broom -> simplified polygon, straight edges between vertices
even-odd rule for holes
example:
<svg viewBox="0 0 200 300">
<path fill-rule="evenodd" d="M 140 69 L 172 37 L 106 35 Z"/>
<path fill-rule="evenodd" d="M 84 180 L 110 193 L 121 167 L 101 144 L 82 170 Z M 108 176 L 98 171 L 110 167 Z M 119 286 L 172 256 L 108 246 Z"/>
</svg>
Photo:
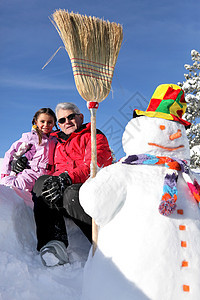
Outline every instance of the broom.
<svg viewBox="0 0 200 300">
<path fill-rule="evenodd" d="M 107 97 L 110 91 L 115 66 L 123 38 L 122 26 L 113 22 L 111 23 L 95 17 L 81 15 L 59 9 L 54 12 L 51 20 L 58 32 L 63 42 L 71 61 L 74 78 L 77 89 L 82 98 L 87 101 L 87 106 L 90 111 L 91 117 L 91 177 L 95 177 L 97 172 L 96 132 L 96 113 L 99 103 Z M 93 256 L 97 246 L 98 228 L 93 219 L 92 222 Z"/>
</svg>

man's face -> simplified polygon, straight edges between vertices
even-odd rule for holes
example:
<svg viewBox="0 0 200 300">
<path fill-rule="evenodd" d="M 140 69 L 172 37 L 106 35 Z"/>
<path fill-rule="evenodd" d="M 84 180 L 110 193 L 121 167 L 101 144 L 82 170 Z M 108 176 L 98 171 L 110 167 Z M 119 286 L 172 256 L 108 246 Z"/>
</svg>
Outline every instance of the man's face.
<svg viewBox="0 0 200 300">
<path fill-rule="evenodd" d="M 78 129 L 79 129 L 83 122 L 83 115 L 81 114 L 76 114 L 74 111 L 70 110 L 66 110 L 60 109 L 57 114 L 58 124 L 62 131 L 67 135 L 71 134 L 73 132 Z M 68 116 L 69 118 L 69 119 L 67 118 Z M 58 121 L 60 120 L 61 122 Z"/>
</svg>

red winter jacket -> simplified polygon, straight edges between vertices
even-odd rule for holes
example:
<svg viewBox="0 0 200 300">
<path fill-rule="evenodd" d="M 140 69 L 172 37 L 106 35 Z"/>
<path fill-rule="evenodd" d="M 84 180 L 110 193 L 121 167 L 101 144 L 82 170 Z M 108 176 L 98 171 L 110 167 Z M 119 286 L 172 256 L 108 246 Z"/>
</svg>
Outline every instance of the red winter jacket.
<svg viewBox="0 0 200 300">
<path fill-rule="evenodd" d="M 91 124 L 90 123 L 86 124 L 83 124 L 79 130 L 77 130 L 68 136 L 64 132 L 60 131 L 55 132 L 50 135 L 57 136 L 58 142 L 55 151 L 54 157 L 54 161 L 55 171 L 53 175 L 58 175 L 66 171 L 67 171 L 73 183 L 81 183 L 85 182 L 90 175 L 91 149 Z M 96 134 L 97 154 L 97 165 L 100 167 L 109 166 L 112 162 L 112 157 L 108 142 L 104 134 L 98 129 Z"/>
</svg>

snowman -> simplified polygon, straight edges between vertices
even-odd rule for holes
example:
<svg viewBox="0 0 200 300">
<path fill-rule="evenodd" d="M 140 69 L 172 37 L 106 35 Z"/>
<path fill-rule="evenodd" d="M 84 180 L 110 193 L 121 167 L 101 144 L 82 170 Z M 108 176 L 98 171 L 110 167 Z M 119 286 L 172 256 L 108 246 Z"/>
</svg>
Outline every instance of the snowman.
<svg viewBox="0 0 200 300">
<path fill-rule="evenodd" d="M 179 86 L 172 84 L 163 84 L 158 86 L 153 95 L 146 111 L 134 110 L 133 119 L 127 124 L 122 140 L 123 146 L 126 156 L 118 162 L 100 170 L 95 178 L 89 179 L 82 186 L 80 192 L 80 202 L 84 209 L 95 221 L 99 228 L 98 245 L 94 256 L 90 253 L 85 267 L 82 300 L 125 300 L 142 299 L 165 300 L 200 300 L 200 223 L 199 196 L 199 186 L 197 180 L 197 174 L 192 173 L 189 167 L 190 155 L 189 146 L 185 129 L 191 124 L 181 118 L 187 108 L 183 91 Z"/>
</svg>

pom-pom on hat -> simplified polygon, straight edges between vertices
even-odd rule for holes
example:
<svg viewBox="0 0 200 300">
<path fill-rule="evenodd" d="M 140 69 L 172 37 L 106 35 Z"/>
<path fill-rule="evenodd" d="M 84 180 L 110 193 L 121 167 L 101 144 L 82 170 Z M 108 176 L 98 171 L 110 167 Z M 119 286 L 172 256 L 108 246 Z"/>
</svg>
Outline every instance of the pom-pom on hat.
<svg viewBox="0 0 200 300">
<path fill-rule="evenodd" d="M 137 117 L 138 116 L 145 116 L 152 117 L 161 118 L 169 120 L 176 121 L 182 124 L 186 127 L 190 127 L 191 123 L 183 119 L 182 118 L 186 110 L 187 106 L 187 104 L 184 97 L 184 92 L 178 85 L 172 84 L 162 84 L 157 87 L 151 99 L 147 109 L 146 111 L 142 111 L 137 109 L 134 110 L 133 114 L 133 118 Z"/>
</svg>

